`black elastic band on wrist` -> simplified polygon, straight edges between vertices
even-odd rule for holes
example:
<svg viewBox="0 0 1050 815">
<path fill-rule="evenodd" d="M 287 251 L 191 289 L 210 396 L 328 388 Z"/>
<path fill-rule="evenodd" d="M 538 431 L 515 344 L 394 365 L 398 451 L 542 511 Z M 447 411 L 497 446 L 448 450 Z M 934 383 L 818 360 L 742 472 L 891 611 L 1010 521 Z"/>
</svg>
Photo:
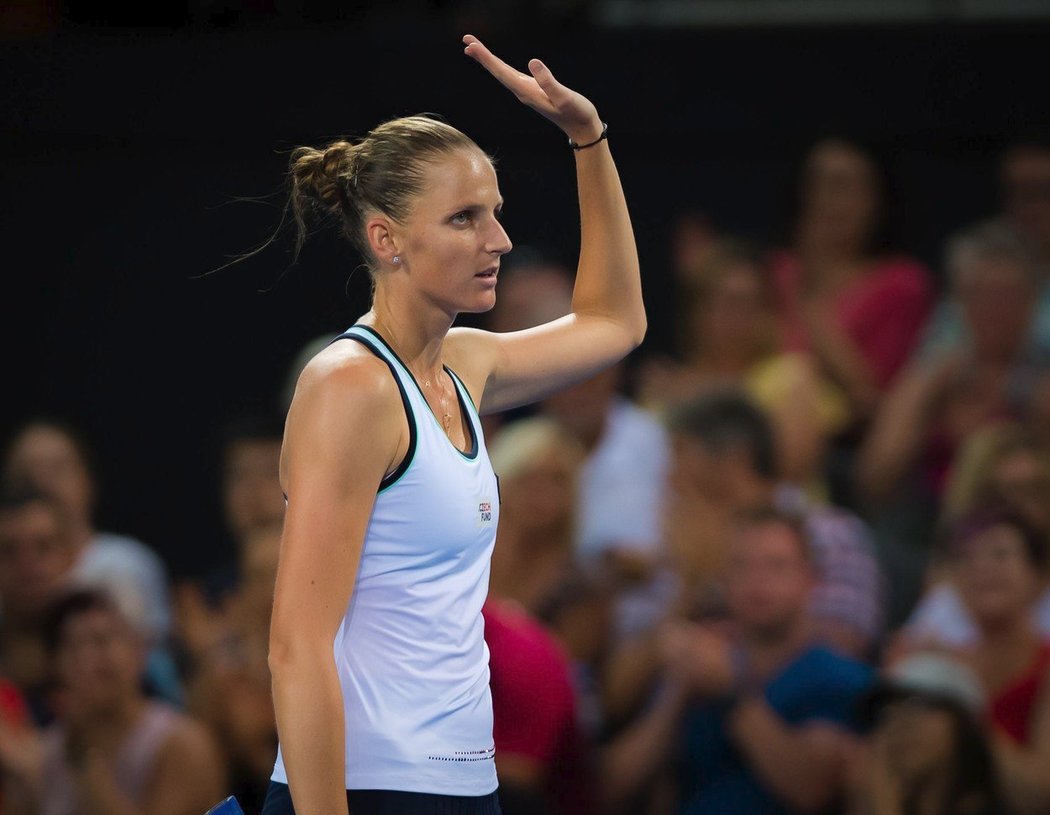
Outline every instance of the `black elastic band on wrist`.
<svg viewBox="0 0 1050 815">
<path fill-rule="evenodd" d="M 607 131 L 608 127 L 607 123 L 602 122 L 602 130 L 601 134 L 598 138 L 591 142 L 583 144 L 578 144 L 570 138 L 568 139 L 569 145 L 573 150 L 581 150 L 595 145 L 607 139 Z"/>
</svg>

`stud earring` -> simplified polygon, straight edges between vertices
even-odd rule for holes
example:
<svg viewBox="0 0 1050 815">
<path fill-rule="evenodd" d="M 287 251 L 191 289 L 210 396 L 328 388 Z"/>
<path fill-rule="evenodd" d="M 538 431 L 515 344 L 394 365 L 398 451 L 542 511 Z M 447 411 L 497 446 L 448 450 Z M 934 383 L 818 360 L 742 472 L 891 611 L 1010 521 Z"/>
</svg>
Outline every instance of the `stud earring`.
<svg viewBox="0 0 1050 815">
<path fill-rule="evenodd" d="M 400 256 L 397 255 L 393 256 L 392 261 L 395 265 L 400 263 L 401 261 Z"/>
</svg>

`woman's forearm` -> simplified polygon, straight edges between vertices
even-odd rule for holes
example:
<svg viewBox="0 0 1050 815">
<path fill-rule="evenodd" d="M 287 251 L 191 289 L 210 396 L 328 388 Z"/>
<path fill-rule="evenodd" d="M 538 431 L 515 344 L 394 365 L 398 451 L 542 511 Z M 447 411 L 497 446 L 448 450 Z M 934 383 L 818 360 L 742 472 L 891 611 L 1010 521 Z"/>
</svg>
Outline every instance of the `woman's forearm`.
<svg viewBox="0 0 1050 815">
<path fill-rule="evenodd" d="M 294 806 L 297 812 L 315 815 L 347 815 L 345 776 L 345 748 L 342 692 L 330 651 L 326 658 L 320 653 L 316 659 L 292 658 L 286 661 L 271 660 L 273 699 L 282 755 Z"/>
<path fill-rule="evenodd" d="M 573 312 L 579 315 L 593 315 L 612 320 L 624 328 L 628 338 L 636 345 L 643 339 L 647 323 L 643 301 L 638 256 L 631 222 L 620 179 L 607 140 L 575 152 L 581 221 L 581 247 L 573 298 Z"/>
</svg>

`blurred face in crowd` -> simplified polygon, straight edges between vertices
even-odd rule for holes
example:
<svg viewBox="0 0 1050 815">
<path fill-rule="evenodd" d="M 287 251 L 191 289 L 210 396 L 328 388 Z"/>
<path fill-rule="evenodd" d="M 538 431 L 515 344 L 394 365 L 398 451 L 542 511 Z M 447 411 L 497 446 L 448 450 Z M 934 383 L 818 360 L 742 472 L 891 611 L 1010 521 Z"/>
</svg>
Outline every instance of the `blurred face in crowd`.
<svg viewBox="0 0 1050 815">
<path fill-rule="evenodd" d="M 568 314 L 571 310 L 572 276 L 569 271 L 558 266 L 537 265 L 517 267 L 500 281 L 500 289 L 496 304 L 486 317 L 487 329 L 501 333 L 521 330 L 539 325 Z"/>
<path fill-rule="evenodd" d="M 532 530 L 539 534 L 553 530 L 568 529 L 571 525 L 575 507 L 575 480 L 577 461 L 571 453 L 554 448 L 550 448 L 543 451 L 520 472 L 501 478 L 501 516 L 513 520 L 515 526 L 527 533 Z"/>
<path fill-rule="evenodd" d="M 886 704 L 881 711 L 874 738 L 882 742 L 883 754 L 890 765 L 890 769 L 907 783 L 920 783 L 943 772 L 953 760 L 956 729 L 953 714 L 945 707 L 921 695 L 903 696 Z"/>
<path fill-rule="evenodd" d="M 576 385 L 553 394 L 543 401 L 543 411 L 557 418 L 566 426 L 588 447 L 596 443 L 603 432 L 609 406 L 617 394 L 623 369 L 623 363 L 619 363 Z"/>
<path fill-rule="evenodd" d="M 978 532 L 961 542 L 956 555 L 956 576 L 961 597 L 978 623 L 993 624 L 1010 620 L 1026 613 L 1035 601 L 1041 587 L 1041 575 L 1028 556 L 1021 533 L 1011 525 L 999 524 Z"/>
<path fill-rule="evenodd" d="M 872 238 L 879 216 L 882 193 L 874 164 L 862 151 L 843 141 L 829 139 L 820 142 L 812 148 L 803 167 L 802 196 L 800 216 L 801 238 L 819 246 L 840 251 L 863 252 Z"/>
<path fill-rule="evenodd" d="M 282 531 L 280 523 L 252 528 L 245 540 L 241 555 L 241 578 L 245 596 L 252 610 L 264 614 L 267 622 L 272 608 L 273 595 L 279 558 Z"/>
<path fill-rule="evenodd" d="M 1013 451 L 995 462 L 991 478 L 992 491 L 1021 513 L 1035 527 L 1050 533 L 1050 473 L 1044 460 L 1037 451 L 1029 448 L 1021 448 Z"/>
<path fill-rule="evenodd" d="M 279 479 L 279 466 L 282 443 L 280 439 L 246 439 L 234 443 L 226 453 L 223 490 L 226 516 L 232 532 L 238 540 L 243 540 L 252 528 L 279 522 L 284 518 L 285 502 Z"/>
<path fill-rule="evenodd" d="M 1001 179 L 1004 209 L 1007 216 L 1029 240 L 1033 241 L 1042 253 L 1050 251 L 1050 149 L 1020 148 L 1009 153 L 1003 161 Z"/>
<path fill-rule="evenodd" d="M 35 424 L 28 427 L 13 443 L 6 466 L 6 476 L 15 481 L 26 482 L 56 498 L 73 519 L 86 519 L 90 517 L 95 496 L 91 473 L 75 441 L 60 429 L 46 424 Z"/>
<path fill-rule="evenodd" d="M 721 271 L 717 279 L 712 281 L 707 292 L 698 299 L 693 316 L 696 346 L 703 352 L 717 354 L 723 350 L 737 357 L 743 351 L 761 352 L 770 333 L 772 316 L 762 269 L 741 260 Z"/>
<path fill-rule="evenodd" d="M 806 612 L 814 577 L 810 563 L 794 530 L 779 521 L 748 522 L 736 528 L 728 560 L 726 583 L 726 599 L 732 617 L 749 636 L 769 640 L 779 639 L 789 633 Z"/>
<path fill-rule="evenodd" d="M 1012 359 L 1018 352 L 1026 338 L 1036 295 L 1030 270 L 1021 266 L 1018 261 L 1002 258 L 973 258 L 960 272 L 956 281 L 956 296 L 963 309 L 973 340 L 976 355 L 981 358 Z"/>
<path fill-rule="evenodd" d="M 676 498 L 681 501 L 699 500 L 719 502 L 729 500 L 731 480 L 726 477 L 730 464 L 728 455 L 716 453 L 702 441 L 686 433 L 673 433 L 672 438 L 672 458 L 668 477 L 670 489 Z"/>
<path fill-rule="evenodd" d="M 70 616 L 63 625 L 55 658 L 55 671 L 63 696 L 63 705 L 78 714 L 98 714 L 114 708 L 139 695 L 143 663 L 143 652 L 141 643 L 130 624 L 116 610 L 105 608 L 92 608 Z"/>
<path fill-rule="evenodd" d="M 67 538 L 59 510 L 51 504 L 42 501 L 0 511 L 0 600 L 6 613 L 18 616 L 31 616 L 39 613 L 65 583 L 75 563 L 75 553 Z"/>
</svg>

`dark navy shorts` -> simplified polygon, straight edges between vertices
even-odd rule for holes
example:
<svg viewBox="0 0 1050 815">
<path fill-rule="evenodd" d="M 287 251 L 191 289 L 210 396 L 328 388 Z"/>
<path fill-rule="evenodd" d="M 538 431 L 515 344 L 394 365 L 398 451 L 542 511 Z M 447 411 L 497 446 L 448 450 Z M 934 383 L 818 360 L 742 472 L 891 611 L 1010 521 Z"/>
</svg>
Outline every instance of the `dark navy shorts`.
<svg viewBox="0 0 1050 815">
<path fill-rule="evenodd" d="M 482 797 L 443 795 L 413 792 L 381 790 L 347 790 L 347 799 L 351 815 L 501 815 L 497 791 Z M 288 785 L 270 780 L 261 815 L 295 815 Z"/>
</svg>

